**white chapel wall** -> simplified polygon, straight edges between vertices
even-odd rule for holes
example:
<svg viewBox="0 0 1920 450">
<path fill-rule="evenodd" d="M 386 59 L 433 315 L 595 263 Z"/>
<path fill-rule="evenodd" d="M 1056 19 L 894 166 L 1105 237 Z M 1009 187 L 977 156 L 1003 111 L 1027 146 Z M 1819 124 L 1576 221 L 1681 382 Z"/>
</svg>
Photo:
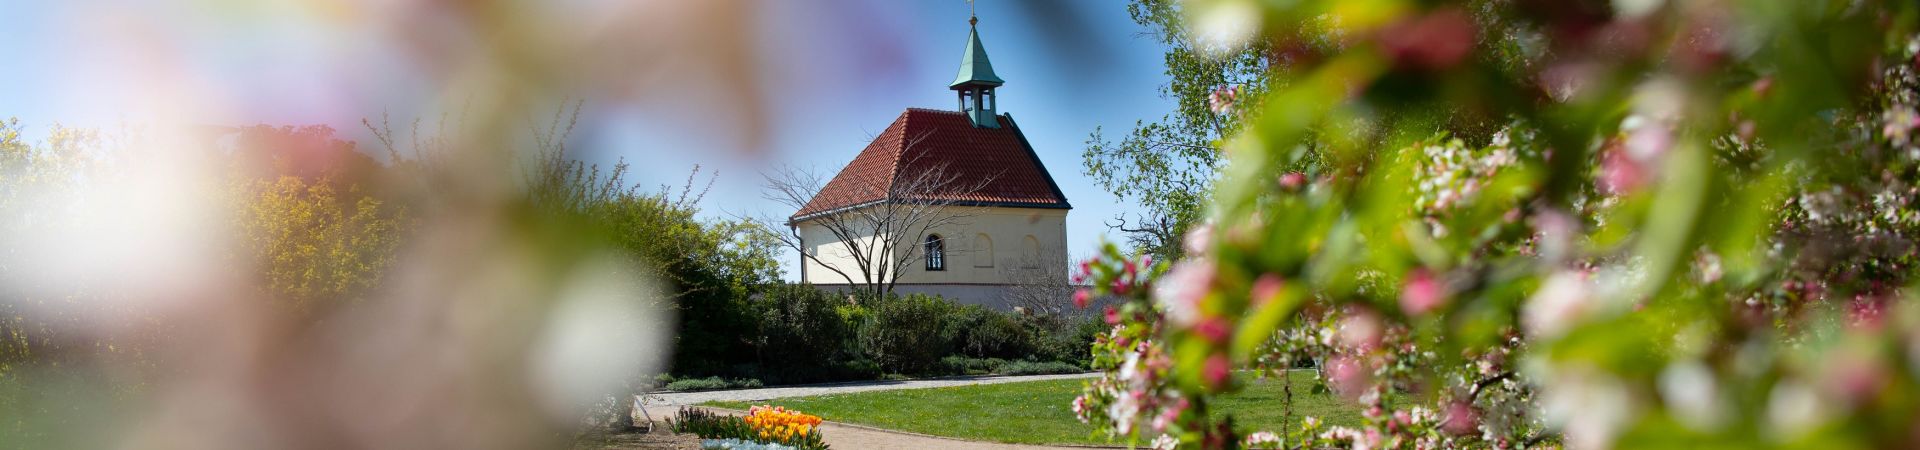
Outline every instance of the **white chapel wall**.
<svg viewBox="0 0 1920 450">
<path fill-rule="evenodd" d="M 1013 282 L 1013 269 L 1033 267 L 1065 267 L 1067 263 L 1065 219 L 1068 210 L 995 207 L 973 208 L 954 224 L 933 231 L 945 238 L 945 270 L 928 271 L 917 250 L 913 260 L 907 264 L 898 282 L 902 284 L 929 284 L 950 285 L 938 290 L 971 296 L 987 295 L 988 289 L 964 288 L 958 286 L 1004 285 Z M 824 263 L 843 268 L 859 282 L 858 267 L 830 232 L 816 225 L 802 224 L 800 228 L 807 245 Z M 811 258 L 805 258 L 805 281 L 817 284 L 845 284 L 845 280 Z M 976 251 L 976 239 L 983 234 L 992 244 L 978 246 L 982 251 Z M 918 236 L 905 240 L 918 248 L 924 237 Z M 869 243 L 873 236 L 865 236 L 859 243 Z"/>
</svg>

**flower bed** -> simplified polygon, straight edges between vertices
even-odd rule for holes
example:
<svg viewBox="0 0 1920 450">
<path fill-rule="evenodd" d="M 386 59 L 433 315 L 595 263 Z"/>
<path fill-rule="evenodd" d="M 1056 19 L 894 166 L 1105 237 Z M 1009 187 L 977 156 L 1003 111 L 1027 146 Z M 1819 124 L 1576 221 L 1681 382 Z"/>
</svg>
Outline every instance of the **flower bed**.
<svg viewBox="0 0 1920 450">
<path fill-rule="evenodd" d="M 702 448 L 721 449 L 778 449 L 823 450 L 828 448 L 818 427 L 822 421 L 820 417 L 782 408 L 762 405 L 751 407 L 745 417 L 723 416 L 698 409 L 683 408 L 670 423 L 676 432 L 696 434 L 702 438 Z"/>
</svg>

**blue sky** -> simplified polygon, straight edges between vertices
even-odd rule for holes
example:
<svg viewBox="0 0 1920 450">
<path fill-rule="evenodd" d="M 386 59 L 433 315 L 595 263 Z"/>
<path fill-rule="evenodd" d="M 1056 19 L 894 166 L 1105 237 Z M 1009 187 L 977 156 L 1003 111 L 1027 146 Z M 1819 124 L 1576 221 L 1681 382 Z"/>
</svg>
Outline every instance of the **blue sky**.
<svg viewBox="0 0 1920 450">
<path fill-rule="evenodd" d="M 755 28 L 757 91 L 765 95 L 769 134 L 758 148 L 741 149 L 732 117 L 690 112 L 669 102 L 598 102 L 590 96 L 572 148 L 580 158 L 606 163 L 623 159 L 633 165 L 632 179 L 650 185 L 681 183 L 695 164 L 719 175 L 704 203 L 707 217 L 789 213 L 761 198 L 761 173 L 780 164 L 807 167 L 831 175 L 907 107 L 954 108 L 954 94 L 945 87 L 956 73 L 967 33 L 968 5 L 962 1 L 837 0 L 801 2 L 758 0 L 737 26 Z M 1162 48 L 1127 17 L 1124 2 L 1107 0 L 984 1 L 978 5 L 981 36 L 998 74 L 1008 82 L 999 92 L 1000 110 L 1016 117 L 1046 166 L 1075 207 L 1068 218 L 1069 250 L 1076 255 L 1089 254 L 1108 230 L 1103 221 L 1133 209 L 1105 193 L 1082 174 L 1080 156 L 1089 133 L 1103 125 L 1113 137 L 1129 131 L 1135 121 L 1157 119 L 1173 106 L 1156 91 L 1165 81 L 1161 64 Z M 188 73 L 159 73 L 231 101 L 210 121 L 281 124 L 329 124 L 364 144 L 371 141 L 357 123 L 386 111 L 398 117 L 434 115 L 418 105 L 438 95 L 425 77 L 402 70 L 364 70 L 407 65 L 383 53 L 364 50 L 382 45 L 355 24 L 278 18 L 312 13 L 297 1 L 247 7 L 242 21 L 235 14 L 176 8 L 163 13 L 173 44 L 161 47 L 198 68 Z M 124 106 L 121 99 L 149 95 L 141 84 L 124 82 L 123 61 L 152 49 L 86 33 L 88 26 L 120 28 L 114 10 L 128 17 L 143 14 L 130 1 L 10 2 L 0 6 L 0 28 L 27 39 L 0 39 L 0 61 L 8 61 L 8 69 L 0 72 L 0 116 L 18 116 L 31 136 L 41 136 L 52 123 L 108 127 L 120 121 L 143 121 L 154 106 Z M 668 77 L 654 87 L 673 92 L 678 82 L 702 83 Z M 782 258 L 791 279 L 794 255 Z"/>
</svg>

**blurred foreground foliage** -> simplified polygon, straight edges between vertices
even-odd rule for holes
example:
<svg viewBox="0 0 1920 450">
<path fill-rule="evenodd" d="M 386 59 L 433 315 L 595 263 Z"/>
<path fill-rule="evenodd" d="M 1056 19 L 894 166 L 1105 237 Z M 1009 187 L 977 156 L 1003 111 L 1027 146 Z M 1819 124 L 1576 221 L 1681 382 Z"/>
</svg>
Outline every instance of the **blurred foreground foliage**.
<svg viewBox="0 0 1920 450">
<path fill-rule="evenodd" d="M 400 290 L 384 282 L 409 264 L 446 264 L 429 257 L 405 257 L 425 233 L 458 233 L 472 230 L 423 228 L 415 212 L 456 210 L 464 199 L 420 189 L 453 168 L 444 166 L 442 140 L 416 141 L 408 156 L 389 146 L 390 163 L 379 163 L 325 126 L 291 127 L 256 126 L 208 130 L 195 155 L 171 155 L 170 162 L 214 168 L 206 182 L 220 195 L 205 203 L 179 202 L 180 215 L 212 217 L 203 224 L 217 239 L 209 241 L 216 276 L 240 279 L 255 292 L 223 292 L 264 307 L 265 327 L 286 327 L 286 333 L 326 329 L 333 320 L 353 321 L 359 305 Z M 156 163 L 137 146 L 151 144 L 144 130 L 88 130 L 55 126 L 43 142 L 25 142 L 18 119 L 0 122 L 0 218 L 7 264 L 0 267 L 0 390 L 0 434 L 27 441 L 85 437 L 70 430 L 82 421 L 112 422 L 128 411 L 93 410 L 85 404 L 138 404 L 151 380 L 198 375 L 171 353 L 182 337 L 200 332 L 154 305 L 130 301 L 112 273 L 63 278 L 22 258 L 44 243 L 24 242 L 25 236 L 60 235 L 61 229 L 79 229 L 72 236 L 94 238 L 89 209 L 62 202 L 104 200 L 105 195 L 65 195 L 131 172 L 132 165 Z M 679 190 L 644 191 L 623 179 L 625 164 L 606 171 L 565 157 L 563 132 L 538 140 L 523 186 L 531 219 L 554 223 L 526 229 L 567 229 L 579 234 L 562 240 L 594 242 L 592 247 L 628 257 L 639 272 L 618 275 L 642 284 L 661 283 L 682 320 L 674 351 L 687 366 L 720 355 L 753 355 L 750 342 L 730 334 L 753 328 L 755 318 L 746 304 L 751 295 L 777 279 L 776 244 L 750 223 L 698 218 L 699 188 L 691 176 Z M 647 375 L 631 372 L 628 391 L 608 396 L 618 406 Z M 672 321 L 631 319 L 620 326 L 639 328 L 673 326 Z M 608 341 L 622 351 L 665 352 Z M 374 128 L 375 133 L 391 146 L 392 129 Z M 658 300 L 638 294 L 630 302 L 651 304 Z M 50 243 L 78 250 L 82 243 Z M 564 265 L 536 270 L 567 270 Z"/>
<path fill-rule="evenodd" d="M 1221 77 L 1203 112 L 1183 101 L 1181 113 L 1234 122 L 1207 142 L 1224 162 L 1210 189 L 1204 219 L 1185 234 L 1180 261 L 1143 259 L 1111 250 L 1082 270 L 1097 292 L 1132 299 L 1108 313 L 1116 327 L 1095 346 L 1095 366 L 1109 370 L 1076 401 L 1075 410 L 1105 432 L 1159 447 L 1252 448 L 1614 448 L 1909 448 L 1920 444 L 1920 303 L 1910 300 L 1920 228 L 1920 146 L 1916 146 L 1920 7 L 1910 2 L 1538 1 L 1148 1 L 1134 8 L 1163 14 L 1194 54 L 1169 54 L 1169 67 L 1192 58 L 1256 59 L 1266 70 L 1250 83 Z M 1281 371 L 1305 362 L 1313 364 L 1333 388 L 1366 408 L 1362 427 L 1330 427 L 1306 418 L 1284 430 L 1246 430 L 1207 408 L 1214 396 L 1237 390 L 1233 370 Z"/>
</svg>

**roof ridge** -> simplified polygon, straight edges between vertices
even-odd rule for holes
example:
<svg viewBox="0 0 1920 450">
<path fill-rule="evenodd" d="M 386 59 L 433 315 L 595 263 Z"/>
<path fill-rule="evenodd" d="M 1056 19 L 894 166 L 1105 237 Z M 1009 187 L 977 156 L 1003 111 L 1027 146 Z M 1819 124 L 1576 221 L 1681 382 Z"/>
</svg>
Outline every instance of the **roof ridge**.
<svg viewBox="0 0 1920 450">
<path fill-rule="evenodd" d="M 907 110 L 911 112 L 925 112 L 958 115 L 963 115 L 966 113 L 959 111 L 922 107 L 908 107 Z"/>
<path fill-rule="evenodd" d="M 883 197 L 890 197 L 893 190 L 893 184 L 897 182 L 901 175 L 903 162 L 908 148 L 909 137 L 912 126 L 911 108 L 908 112 L 901 114 L 898 120 L 900 126 L 898 142 L 890 143 L 893 154 L 890 163 L 890 170 L 887 177 L 887 185 L 882 193 Z"/>
</svg>

